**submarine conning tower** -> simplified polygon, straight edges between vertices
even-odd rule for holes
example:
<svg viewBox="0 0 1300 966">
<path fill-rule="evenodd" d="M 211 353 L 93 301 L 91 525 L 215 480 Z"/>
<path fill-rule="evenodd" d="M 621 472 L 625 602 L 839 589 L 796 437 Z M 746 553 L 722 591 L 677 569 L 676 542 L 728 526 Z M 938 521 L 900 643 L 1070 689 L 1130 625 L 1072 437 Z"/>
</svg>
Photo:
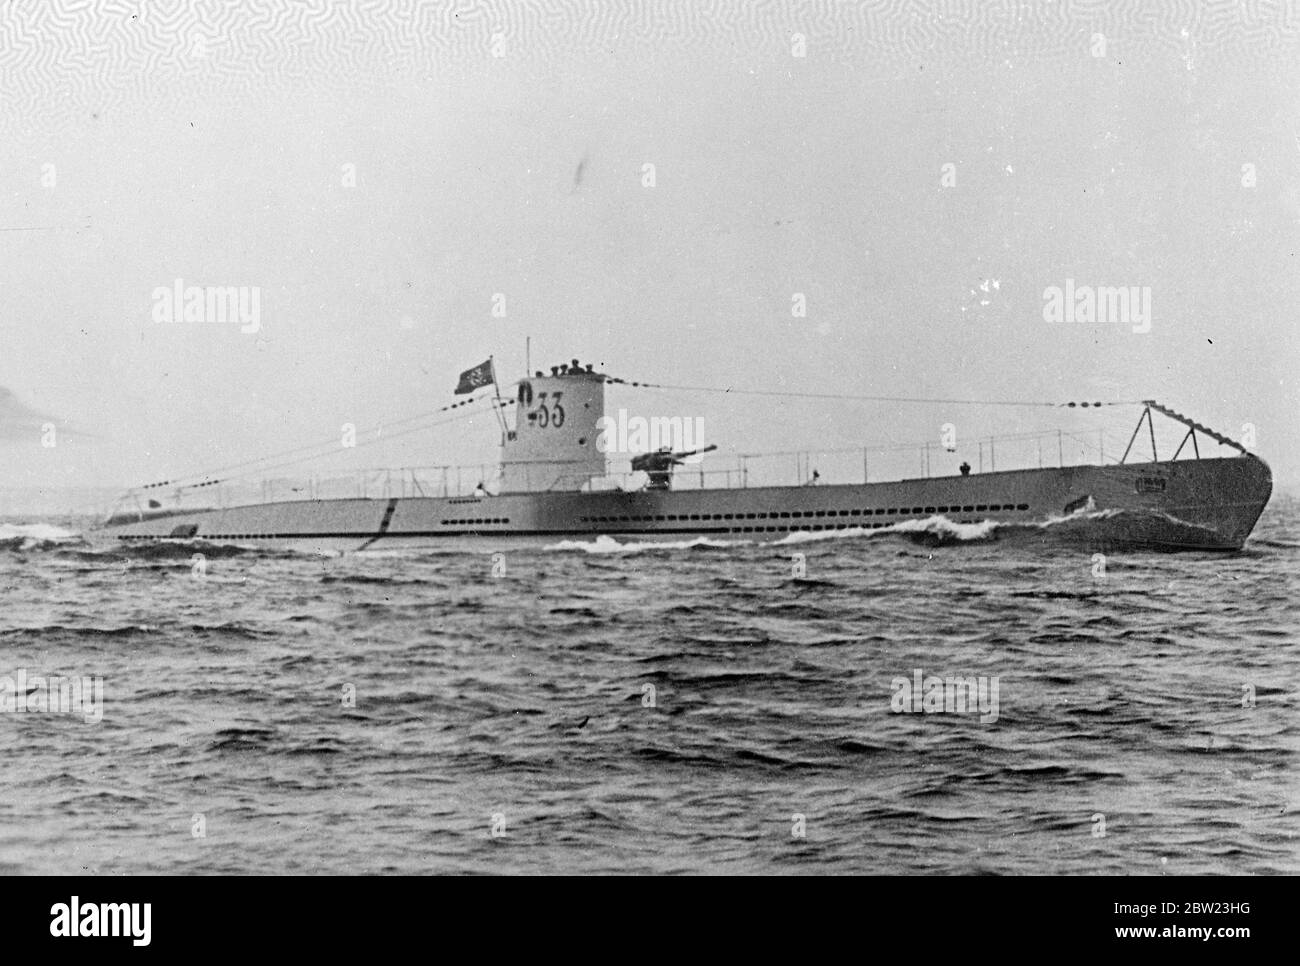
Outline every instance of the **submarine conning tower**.
<svg viewBox="0 0 1300 966">
<path fill-rule="evenodd" d="M 541 371 L 518 382 L 515 428 L 507 432 L 502 447 L 502 492 L 577 491 L 606 474 L 606 457 L 598 443 L 605 411 L 605 375 L 574 360 L 569 364 L 551 367 L 549 376 Z"/>
</svg>

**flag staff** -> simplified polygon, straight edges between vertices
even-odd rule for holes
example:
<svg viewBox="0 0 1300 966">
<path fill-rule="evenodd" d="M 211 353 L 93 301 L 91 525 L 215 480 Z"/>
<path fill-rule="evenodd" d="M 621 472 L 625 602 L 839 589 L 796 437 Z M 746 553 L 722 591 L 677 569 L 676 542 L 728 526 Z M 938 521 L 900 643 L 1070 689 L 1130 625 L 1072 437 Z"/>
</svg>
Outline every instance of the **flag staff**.
<svg viewBox="0 0 1300 966">
<path fill-rule="evenodd" d="M 505 405 L 500 393 L 500 389 L 495 370 L 494 356 L 490 355 L 488 361 L 497 404 L 494 408 L 497 414 L 502 433 L 502 444 L 503 446 L 509 431 L 504 415 L 504 411 Z"/>
</svg>

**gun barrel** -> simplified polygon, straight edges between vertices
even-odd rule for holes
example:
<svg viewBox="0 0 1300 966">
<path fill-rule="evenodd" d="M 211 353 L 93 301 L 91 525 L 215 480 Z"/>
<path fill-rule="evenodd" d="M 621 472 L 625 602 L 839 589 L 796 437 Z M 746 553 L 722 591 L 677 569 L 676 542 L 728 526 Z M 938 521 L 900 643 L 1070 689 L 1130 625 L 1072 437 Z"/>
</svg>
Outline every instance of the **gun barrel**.
<svg viewBox="0 0 1300 966">
<path fill-rule="evenodd" d="M 672 457 L 679 459 L 699 454 L 707 453 L 715 450 L 718 448 L 716 444 L 711 444 L 709 446 L 694 450 L 674 453 Z"/>
</svg>

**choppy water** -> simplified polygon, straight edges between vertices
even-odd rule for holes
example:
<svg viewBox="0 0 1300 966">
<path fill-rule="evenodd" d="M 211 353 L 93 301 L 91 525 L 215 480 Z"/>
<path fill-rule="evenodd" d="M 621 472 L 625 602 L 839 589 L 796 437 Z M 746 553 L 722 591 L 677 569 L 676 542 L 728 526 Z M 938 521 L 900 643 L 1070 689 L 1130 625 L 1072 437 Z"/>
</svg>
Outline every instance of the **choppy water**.
<svg viewBox="0 0 1300 966">
<path fill-rule="evenodd" d="M 103 676 L 103 720 L 40 711 L 0 714 L 6 740 L 0 798 L 0 873 L 552 872 L 770 872 L 1263 873 L 1300 871 L 1296 840 L 1299 505 L 1277 496 L 1242 554 L 1110 554 L 1102 577 L 1092 556 L 1065 543 L 1007 544 L 981 528 L 939 541 L 934 530 L 872 538 L 838 534 L 788 545 L 710 544 L 630 550 L 603 541 L 508 551 L 495 577 L 491 553 L 406 552 L 324 557 L 200 545 L 96 550 L 58 528 L 28 520 L 0 524 L 0 678 L 18 673 Z M 894 680 L 922 674 L 998 677 L 998 719 L 981 723 L 979 713 L 893 713 Z M 190 557 L 204 552 L 207 571 L 196 577 Z M 794 578 L 793 554 L 803 554 L 807 574 Z"/>
</svg>

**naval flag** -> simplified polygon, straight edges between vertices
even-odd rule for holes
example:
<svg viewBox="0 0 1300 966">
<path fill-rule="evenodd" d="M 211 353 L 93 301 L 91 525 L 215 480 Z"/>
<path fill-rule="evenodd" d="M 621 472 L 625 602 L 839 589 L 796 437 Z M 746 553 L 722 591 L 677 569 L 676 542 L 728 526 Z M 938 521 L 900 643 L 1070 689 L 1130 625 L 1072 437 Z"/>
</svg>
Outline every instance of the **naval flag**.
<svg viewBox="0 0 1300 966">
<path fill-rule="evenodd" d="M 455 390 L 455 394 L 462 394 L 471 393 L 495 382 L 492 360 L 490 359 L 483 363 L 460 374 L 458 386 Z"/>
</svg>

